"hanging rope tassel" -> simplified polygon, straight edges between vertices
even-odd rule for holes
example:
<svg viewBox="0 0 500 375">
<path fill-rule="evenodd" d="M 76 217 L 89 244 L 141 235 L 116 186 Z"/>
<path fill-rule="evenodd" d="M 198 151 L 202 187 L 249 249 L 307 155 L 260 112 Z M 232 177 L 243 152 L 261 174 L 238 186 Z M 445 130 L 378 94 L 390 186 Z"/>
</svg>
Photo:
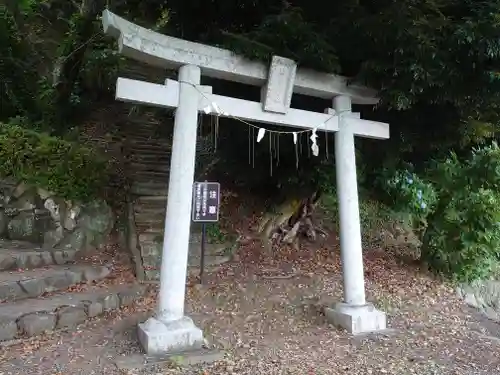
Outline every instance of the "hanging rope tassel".
<svg viewBox="0 0 500 375">
<path fill-rule="evenodd" d="M 297 133 L 294 132 L 293 135 L 293 139 L 295 151 L 296 161 L 296 168 L 298 171 L 299 165 L 299 158 L 298 143 L 298 139 Z"/>
</svg>

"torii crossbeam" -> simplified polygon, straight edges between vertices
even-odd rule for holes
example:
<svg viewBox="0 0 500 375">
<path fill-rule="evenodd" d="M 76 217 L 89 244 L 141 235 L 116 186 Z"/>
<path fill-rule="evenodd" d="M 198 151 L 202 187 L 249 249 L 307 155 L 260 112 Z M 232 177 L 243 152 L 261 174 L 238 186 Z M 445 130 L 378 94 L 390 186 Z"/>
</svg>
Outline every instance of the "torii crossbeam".
<svg viewBox="0 0 500 375">
<path fill-rule="evenodd" d="M 348 85 L 344 77 L 297 68 L 295 61 L 274 55 L 271 65 L 250 61 L 229 51 L 162 35 L 129 22 L 106 10 L 103 14 L 103 31 L 119 39 L 119 51 L 126 56 L 158 67 L 179 69 L 178 81 L 168 80 L 162 85 L 121 78 L 117 81 L 116 98 L 123 101 L 167 108 L 176 108 L 163 247 L 158 311 L 155 316 L 139 326 L 139 340 L 148 354 L 162 354 L 202 346 L 203 333 L 184 313 L 185 289 L 196 147 L 198 112 L 215 103 L 223 110 L 219 115 L 259 122 L 299 128 L 335 132 L 335 152 L 340 221 L 340 233 L 344 286 L 344 301 L 327 310 L 327 317 L 334 323 L 353 333 L 362 333 L 386 328 L 386 315 L 366 302 L 365 294 L 354 142 L 355 136 L 383 139 L 389 138 L 389 124 L 359 119 L 359 115 L 351 112 L 352 103 L 373 105 L 378 102 L 375 91 L 360 86 Z M 201 74 L 213 77 L 262 87 L 261 103 L 213 94 L 211 87 L 200 86 Z M 333 106 L 320 113 L 289 108 L 293 92 L 333 100 Z"/>
</svg>

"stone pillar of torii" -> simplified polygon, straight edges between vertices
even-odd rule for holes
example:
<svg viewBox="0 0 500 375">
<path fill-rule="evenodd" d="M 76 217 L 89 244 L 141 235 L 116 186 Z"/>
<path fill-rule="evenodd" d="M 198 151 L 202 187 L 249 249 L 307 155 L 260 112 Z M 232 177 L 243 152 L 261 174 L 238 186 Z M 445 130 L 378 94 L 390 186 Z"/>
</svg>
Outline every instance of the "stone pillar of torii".
<svg viewBox="0 0 500 375">
<path fill-rule="evenodd" d="M 127 102 L 176 109 L 169 181 L 161 270 L 158 308 L 154 317 L 139 325 L 139 339 L 147 354 L 154 355 L 199 348 L 204 342 L 203 333 L 184 312 L 188 249 L 191 221 L 192 189 L 194 178 L 198 116 L 200 111 L 257 122 L 307 129 L 335 132 L 335 160 L 340 220 L 340 236 L 344 291 L 344 300 L 325 311 L 331 322 L 354 334 L 386 329 L 386 315 L 365 300 L 365 292 L 355 155 L 354 136 L 389 139 L 389 124 L 359 119 L 360 115 L 351 112 L 352 104 L 375 105 L 378 101 L 374 90 L 346 83 L 347 79 L 339 76 L 297 68 L 296 62 L 275 55 L 270 65 L 245 59 L 226 50 L 166 36 L 136 25 L 106 10 L 103 13 L 103 26 L 106 33 L 118 39 L 119 51 L 127 57 L 165 69 L 178 69 L 178 81 L 168 80 L 162 85 L 122 78 L 117 79 L 116 99 Z M 211 87 L 199 85 L 202 74 L 210 77 L 262 87 L 261 103 L 213 94 Z M 333 100 L 333 107 L 319 113 L 289 108 L 293 92 Z"/>
</svg>

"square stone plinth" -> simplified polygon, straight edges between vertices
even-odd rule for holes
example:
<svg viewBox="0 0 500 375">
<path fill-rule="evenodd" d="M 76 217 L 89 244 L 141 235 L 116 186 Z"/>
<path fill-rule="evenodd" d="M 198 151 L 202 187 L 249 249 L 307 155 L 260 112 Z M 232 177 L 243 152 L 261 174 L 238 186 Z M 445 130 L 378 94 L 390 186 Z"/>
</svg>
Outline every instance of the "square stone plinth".
<svg viewBox="0 0 500 375">
<path fill-rule="evenodd" d="M 386 313 L 376 309 L 372 304 L 368 304 L 360 306 L 351 306 L 344 303 L 337 303 L 334 308 L 329 308 L 325 309 L 325 313 L 327 320 L 336 326 L 345 329 L 350 333 L 355 335 L 360 334 L 386 330 Z"/>
<path fill-rule="evenodd" d="M 152 356 L 159 356 L 182 351 L 189 350 L 198 349 L 202 347 L 204 343 L 203 332 L 197 327 L 189 317 L 184 317 L 178 320 L 165 322 L 153 317 L 138 326 L 138 338 L 146 354 Z"/>
</svg>

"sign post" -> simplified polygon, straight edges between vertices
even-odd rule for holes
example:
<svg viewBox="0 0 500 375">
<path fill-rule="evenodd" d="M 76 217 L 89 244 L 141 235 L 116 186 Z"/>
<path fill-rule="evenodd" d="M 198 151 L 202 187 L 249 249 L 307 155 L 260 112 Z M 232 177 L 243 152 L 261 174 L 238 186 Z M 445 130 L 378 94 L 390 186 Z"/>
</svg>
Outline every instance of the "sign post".
<svg viewBox="0 0 500 375">
<path fill-rule="evenodd" d="M 218 222 L 220 210 L 220 184 L 215 182 L 195 182 L 193 188 L 192 222 L 201 223 L 202 225 L 201 249 L 200 260 L 200 272 L 199 276 L 200 284 L 203 284 L 204 263 L 206 239 L 206 224 L 209 223 Z"/>
</svg>

